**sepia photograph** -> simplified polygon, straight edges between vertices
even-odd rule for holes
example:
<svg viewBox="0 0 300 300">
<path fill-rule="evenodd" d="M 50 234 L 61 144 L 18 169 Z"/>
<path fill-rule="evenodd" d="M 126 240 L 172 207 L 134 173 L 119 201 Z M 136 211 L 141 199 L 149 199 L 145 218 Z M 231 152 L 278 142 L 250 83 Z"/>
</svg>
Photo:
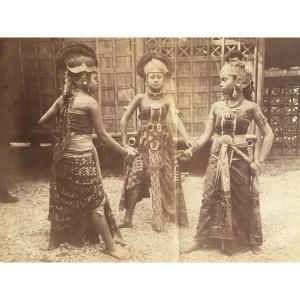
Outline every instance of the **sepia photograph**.
<svg viewBox="0 0 300 300">
<path fill-rule="evenodd" d="M 300 256 L 300 189 L 298 182 L 300 175 L 300 36 L 297 5 L 291 1 L 279 2 L 247 1 L 163 1 L 159 0 L 61 1 L 10 0 L 1 4 L 0 35 L 0 267 L 1 299 L 92 299 L 96 298 L 140 300 L 167 299 L 297 299 Z"/>
<path fill-rule="evenodd" d="M 0 262 L 112 262 L 264 262 L 300 262 L 300 209 L 298 180 L 300 173 L 300 38 L 258 37 L 161 37 L 35 37 L 0 37 L 1 92 L 0 147 Z"/>
</svg>

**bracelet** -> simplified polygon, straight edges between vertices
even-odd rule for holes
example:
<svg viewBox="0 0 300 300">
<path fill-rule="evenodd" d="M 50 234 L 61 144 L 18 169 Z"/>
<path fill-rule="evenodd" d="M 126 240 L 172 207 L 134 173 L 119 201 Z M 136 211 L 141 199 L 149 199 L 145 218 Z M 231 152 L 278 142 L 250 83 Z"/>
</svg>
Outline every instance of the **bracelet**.
<svg viewBox="0 0 300 300">
<path fill-rule="evenodd" d="M 128 149 L 130 146 L 127 144 L 126 144 L 122 146 L 124 147 L 122 148 Z"/>
<path fill-rule="evenodd" d="M 193 152 L 192 152 L 191 148 L 187 149 L 186 151 L 190 156 L 191 158 L 193 156 Z"/>
</svg>

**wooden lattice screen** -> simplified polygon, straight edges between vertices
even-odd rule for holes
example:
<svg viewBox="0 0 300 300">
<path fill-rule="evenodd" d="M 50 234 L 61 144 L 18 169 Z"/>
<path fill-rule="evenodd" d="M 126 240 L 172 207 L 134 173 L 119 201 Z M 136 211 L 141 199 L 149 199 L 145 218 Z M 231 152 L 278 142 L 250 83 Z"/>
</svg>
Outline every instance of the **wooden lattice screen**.
<svg viewBox="0 0 300 300">
<path fill-rule="evenodd" d="M 100 86 L 98 98 L 101 106 L 102 113 L 104 124 L 108 132 L 113 133 L 119 133 L 120 129 L 120 119 L 124 111 L 124 107 L 128 105 L 133 98 L 136 92 L 135 57 L 135 46 L 134 39 L 128 38 L 104 38 L 89 38 L 80 39 L 64 39 L 62 45 L 64 45 L 75 42 L 85 43 L 96 51 L 99 63 L 98 73 Z M 128 122 L 128 131 L 136 131 L 136 115 Z"/>
<path fill-rule="evenodd" d="M 21 130 L 27 137 L 32 136 L 28 139 L 32 139 L 32 137 L 38 130 L 37 122 L 42 114 L 44 112 L 49 108 L 57 96 L 56 75 L 55 63 L 56 43 L 55 39 L 18 39 L 19 61 L 21 66 L 22 80 L 22 91 L 23 97 L 22 101 L 23 113 L 23 118 L 24 118 Z"/>
<path fill-rule="evenodd" d="M 172 59 L 175 67 L 174 74 L 167 84 L 166 91 L 173 98 L 176 103 L 178 108 L 181 113 L 181 117 L 190 135 L 194 136 L 198 136 L 203 132 L 205 124 L 210 107 L 213 102 L 220 100 L 221 96 L 219 88 L 219 71 L 224 62 L 224 57 L 228 51 L 239 48 L 252 64 L 254 72 L 254 80 L 256 83 L 256 39 L 248 39 L 207 38 L 147 38 L 145 41 L 145 51 L 151 50 L 158 51 Z"/>
<path fill-rule="evenodd" d="M 135 46 L 134 39 L 129 38 L 117 39 L 76 38 L 56 39 L 45 39 L 18 39 L 19 60 L 21 67 L 23 91 L 23 96 L 22 103 L 24 120 L 20 128 L 23 132 L 26 140 L 32 140 L 34 133 L 39 131 L 37 123 L 40 117 L 51 105 L 61 91 L 63 79 L 63 73 L 56 70 L 55 59 L 57 53 L 60 48 L 71 43 L 78 42 L 85 43 L 96 51 L 99 62 L 99 67 L 98 71 L 100 86 L 98 98 L 101 105 L 103 118 L 106 129 L 111 133 L 116 133 L 120 132 L 119 121 L 126 107 L 136 93 L 135 58 Z M 131 131 L 136 131 L 136 117 L 134 116 L 130 121 L 127 128 Z"/>
<path fill-rule="evenodd" d="M 275 157 L 278 156 L 296 156 L 300 154 L 299 148 L 300 142 L 300 131 L 299 116 L 300 112 L 299 108 L 300 100 L 300 76 L 296 77 L 283 77 L 265 78 L 263 108 L 265 115 L 266 115 L 275 135 L 275 140 L 273 145 L 271 154 Z"/>
<path fill-rule="evenodd" d="M 85 43 L 96 51 L 99 62 L 98 70 L 100 86 L 98 97 L 100 101 L 105 126 L 109 132 L 115 134 L 120 132 L 119 121 L 124 111 L 124 107 L 128 105 L 136 93 L 144 91 L 144 83 L 136 74 L 135 67 L 139 57 L 149 50 L 156 50 L 170 57 L 174 61 L 175 71 L 171 79 L 167 82 L 166 91 L 175 101 L 188 131 L 192 136 L 199 136 L 203 131 L 210 106 L 214 102 L 220 99 L 219 82 L 219 72 L 224 60 L 225 54 L 232 49 L 237 48 L 241 50 L 253 64 L 254 74 L 256 65 L 256 39 L 198 38 L 84 38 L 45 39 L 19 39 L 19 51 L 23 77 L 24 112 L 25 118 L 23 129 L 28 133 L 34 131 L 37 125 L 37 121 L 41 115 L 51 104 L 60 92 L 62 74 L 56 76 L 55 57 L 58 50 L 65 45 L 74 42 Z M 128 127 L 129 131 L 136 131 L 137 127 L 136 114 L 129 123 Z"/>
</svg>

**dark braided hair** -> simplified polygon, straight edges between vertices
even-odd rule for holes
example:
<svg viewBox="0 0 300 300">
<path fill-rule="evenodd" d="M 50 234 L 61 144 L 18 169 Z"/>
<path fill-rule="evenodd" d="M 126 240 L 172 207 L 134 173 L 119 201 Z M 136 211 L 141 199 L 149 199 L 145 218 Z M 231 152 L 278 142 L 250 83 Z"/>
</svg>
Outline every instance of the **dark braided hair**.
<svg viewBox="0 0 300 300">
<path fill-rule="evenodd" d="M 252 78 L 249 85 L 243 89 L 243 94 L 245 99 L 250 101 L 254 101 L 253 96 L 254 92 L 255 92 L 254 88 L 254 84 Z"/>
<path fill-rule="evenodd" d="M 76 89 L 74 86 L 73 81 L 81 78 L 84 76 L 86 76 L 88 80 L 90 78 L 90 74 L 86 72 L 82 72 L 74 74 L 65 69 L 63 90 L 59 107 L 59 112 L 57 122 L 57 126 L 56 135 L 59 147 L 62 152 L 63 150 L 65 142 L 70 133 L 69 111 L 73 104 Z M 84 92 L 89 93 L 86 86 Z"/>
</svg>

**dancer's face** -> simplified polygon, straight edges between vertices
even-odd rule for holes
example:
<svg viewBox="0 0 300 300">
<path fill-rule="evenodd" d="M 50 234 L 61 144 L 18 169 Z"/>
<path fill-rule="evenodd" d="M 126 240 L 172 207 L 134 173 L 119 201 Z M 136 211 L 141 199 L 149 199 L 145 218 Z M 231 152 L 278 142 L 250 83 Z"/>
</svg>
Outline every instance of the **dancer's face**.
<svg viewBox="0 0 300 300">
<path fill-rule="evenodd" d="M 97 91 L 98 89 L 97 73 L 96 72 L 92 72 L 94 73 L 91 73 L 89 82 L 88 83 L 88 90 L 92 93 Z"/>
<path fill-rule="evenodd" d="M 158 92 L 162 90 L 164 83 L 164 74 L 161 72 L 149 72 L 147 76 L 147 83 L 149 88 L 154 92 Z"/>
<path fill-rule="evenodd" d="M 235 81 L 235 80 L 234 76 L 229 75 L 225 73 L 221 73 L 220 78 L 220 87 L 222 91 L 223 94 L 227 95 L 231 95 L 233 92 Z"/>
</svg>

